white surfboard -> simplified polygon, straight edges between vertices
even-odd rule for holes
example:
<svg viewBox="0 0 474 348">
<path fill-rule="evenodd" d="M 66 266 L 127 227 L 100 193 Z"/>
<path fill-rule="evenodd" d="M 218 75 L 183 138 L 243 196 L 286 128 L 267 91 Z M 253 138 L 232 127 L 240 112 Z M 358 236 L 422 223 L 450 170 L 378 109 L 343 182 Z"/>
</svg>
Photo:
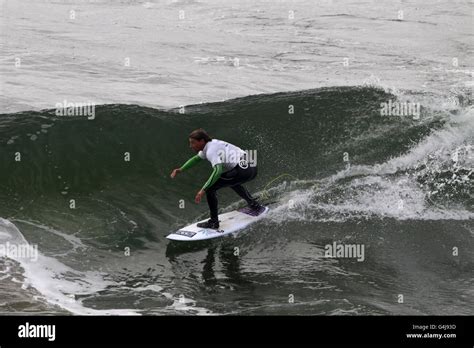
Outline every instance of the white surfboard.
<svg viewBox="0 0 474 348">
<path fill-rule="evenodd" d="M 264 207 L 264 209 L 257 213 L 246 207 L 238 210 L 219 215 L 219 229 L 212 229 L 197 227 L 197 223 L 207 221 L 207 219 L 197 222 L 182 228 L 177 231 L 170 234 L 165 238 L 175 241 L 200 241 L 224 236 L 235 232 L 244 228 L 260 219 L 269 211 L 269 207 Z"/>
</svg>

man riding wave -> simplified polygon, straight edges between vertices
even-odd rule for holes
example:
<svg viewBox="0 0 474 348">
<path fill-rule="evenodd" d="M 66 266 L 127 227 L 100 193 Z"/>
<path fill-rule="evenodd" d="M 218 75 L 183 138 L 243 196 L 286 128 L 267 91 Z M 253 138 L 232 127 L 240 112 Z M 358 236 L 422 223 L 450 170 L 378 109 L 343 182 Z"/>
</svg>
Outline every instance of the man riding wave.
<svg viewBox="0 0 474 348">
<path fill-rule="evenodd" d="M 200 128 L 193 131 L 189 136 L 189 146 L 198 154 L 191 158 L 179 168 L 174 169 L 171 174 L 172 179 L 178 174 L 194 166 L 203 160 L 207 160 L 211 163 L 213 170 L 209 178 L 195 197 L 195 202 L 199 204 L 205 193 L 210 211 L 210 219 L 206 222 L 196 224 L 198 227 L 215 229 L 219 229 L 217 190 L 226 187 L 230 187 L 242 198 L 246 201 L 249 207 L 259 213 L 264 209 L 242 184 L 255 178 L 257 174 L 257 167 L 249 165 L 246 159 L 246 152 L 234 145 L 224 141 L 211 138 L 204 129 Z"/>
</svg>

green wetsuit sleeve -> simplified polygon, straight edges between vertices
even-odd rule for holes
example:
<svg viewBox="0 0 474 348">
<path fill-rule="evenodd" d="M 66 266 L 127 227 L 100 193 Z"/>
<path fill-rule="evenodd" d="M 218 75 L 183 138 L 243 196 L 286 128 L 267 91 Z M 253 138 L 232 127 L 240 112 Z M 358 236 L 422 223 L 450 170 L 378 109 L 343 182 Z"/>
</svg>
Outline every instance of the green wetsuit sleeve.
<svg viewBox="0 0 474 348">
<path fill-rule="evenodd" d="M 203 159 L 197 155 L 196 155 L 191 158 L 185 163 L 184 163 L 180 169 L 183 171 L 188 169 L 194 166 Z"/>
<path fill-rule="evenodd" d="M 202 188 L 204 191 L 208 188 L 212 186 L 219 178 L 222 173 L 223 169 L 223 165 L 222 164 L 218 164 L 213 167 L 213 170 L 209 178 Z"/>
</svg>

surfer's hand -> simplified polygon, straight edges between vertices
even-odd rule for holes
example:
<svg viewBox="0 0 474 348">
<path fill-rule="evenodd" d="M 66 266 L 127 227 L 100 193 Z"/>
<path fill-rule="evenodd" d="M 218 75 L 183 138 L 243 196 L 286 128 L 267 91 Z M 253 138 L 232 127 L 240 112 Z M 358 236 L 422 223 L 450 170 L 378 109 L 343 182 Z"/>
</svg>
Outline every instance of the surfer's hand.
<svg viewBox="0 0 474 348">
<path fill-rule="evenodd" d="M 202 197 L 205 193 L 205 191 L 204 190 L 200 190 L 196 195 L 195 200 L 196 203 L 199 204 L 202 198 Z"/>
<path fill-rule="evenodd" d="M 181 172 L 181 169 L 177 168 L 178 169 L 174 169 L 171 174 L 171 176 L 170 174 L 171 178 L 174 178 L 177 174 Z"/>
</svg>

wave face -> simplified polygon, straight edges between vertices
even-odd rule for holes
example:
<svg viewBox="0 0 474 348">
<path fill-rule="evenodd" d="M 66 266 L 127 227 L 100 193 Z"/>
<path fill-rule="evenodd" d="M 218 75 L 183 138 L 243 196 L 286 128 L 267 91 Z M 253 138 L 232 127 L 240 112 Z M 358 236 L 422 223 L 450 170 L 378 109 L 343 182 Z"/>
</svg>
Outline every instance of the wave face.
<svg viewBox="0 0 474 348">
<path fill-rule="evenodd" d="M 470 312 L 468 269 L 472 269 L 473 193 L 472 179 L 474 126 L 471 100 L 459 95 L 457 105 L 423 103 L 418 116 L 381 116 L 381 107 L 387 103 L 401 102 L 408 97 L 373 87 L 334 87 L 287 93 L 251 96 L 221 102 L 186 106 L 181 109 L 161 110 L 134 105 L 103 105 L 96 107 L 94 120 L 79 116 L 57 116 L 54 109 L 1 115 L 0 122 L 0 212 L 3 239 L 39 246 L 40 256 L 35 263 L 16 258 L 0 262 L 6 280 L 16 279 L 11 272 L 22 273 L 25 286 L 17 305 L 29 300 L 32 310 L 44 312 L 166 314 L 170 313 L 317 314 L 461 314 Z M 206 216 L 206 206 L 193 204 L 194 195 L 206 179 L 210 169 L 206 163 L 171 180 L 168 174 L 193 154 L 186 143 L 190 131 L 201 126 L 213 136 L 233 143 L 244 149 L 256 151 L 259 176 L 247 186 L 274 207 L 268 218 L 234 238 L 193 250 L 167 244 L 164 236 L 178 227 Z M 364 243 L 367 255 L 363 263 L 324 258 L 324 246 L 333 242 Z M 220 206 L 224 212 L 242 204 L 232 192 L 220 192 Z M 406 293 L 413 299 L 413 306 L 399 306 L 387 293 Z M 285 299 L 296 291 L 303 306 L 291 306 Z M 453 259 L 452 248 L 463 248 L 463 257 Z M 232 252 L 237 245 L 243 253 L 237 259 Z M 0 308 L 7 312 L 18 310 L 14 306 Z M 9 291 L 19 284 L 11 280 Z M 445 300 L 457 298 L 447 306 Z"/>
</svg>

